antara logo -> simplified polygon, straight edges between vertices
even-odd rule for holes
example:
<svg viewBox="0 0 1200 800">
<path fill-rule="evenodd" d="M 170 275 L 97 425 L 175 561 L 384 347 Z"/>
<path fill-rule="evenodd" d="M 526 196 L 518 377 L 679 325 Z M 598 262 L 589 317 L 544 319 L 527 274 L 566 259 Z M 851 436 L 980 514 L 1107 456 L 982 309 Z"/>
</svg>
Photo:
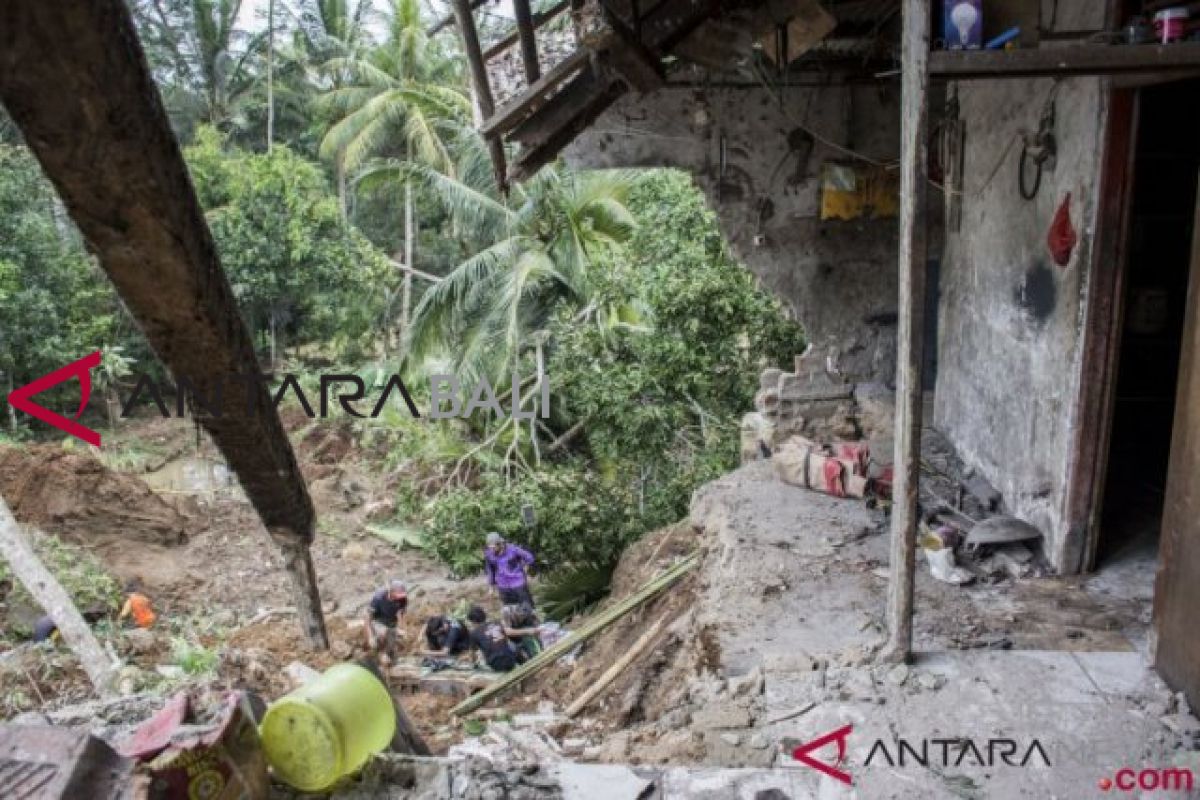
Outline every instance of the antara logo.
<svg viewBox="0 0 1200 800">
<path fill-rule="evenodd" d="M 335 401 L 344 414 L 358 418 L 377 418 L 396 392 L 413 418 L 422 417 L 399 375 L 390 375 L 376 401 L 368 401 L 369 386 L 356 374 L 319 375 L 317 411 L 305 393 L 296 374 L 284 374 L 281 383 L 273 391 L 264 385 L 269 377 L 257 373 L 216 376 L 201 380 L 181 376 L 173 387 L 142 372 L 120 411 L 120 417 L 127 418 L 138 401 L 151 401 L 162 417 L 171 417 L 171 411 L 163 398 L 174 394 L 175 416 L 185 417 L 191 407 L 217 419 L 241 407 L 248 418 L 258 414 L 259 387 L 267 388 L 271 403 L 277 408 L 289 391 L 309 418 L 329 416 L 331 401 Z M 101 363 L 101 351 L 96 351 L 11 392 L 7 400 L 15 408 L 94 446 L 101 446 L 100 434 L 78 422 L 90 400 L 92 387 L 90 370 Z M 507 416 L 487 378 L 480 379 L 471 390 L 465 404 L 463 387 L 454 375 L 438 374 L 430 376 L 431 404 L 429 415 L 432 419 L 465 418 L 480 410 L 486 410 L 499 417 Z M 81 401 L 72 420 L 33 402 L 30 398 L 72 378 L 78 377 L 81 387 Z M 515 373 L 512 379 L 510 417 L 515 420 L 531 420 L 538 416 L 544 419 L 550 416 L 549 381 L 542 377 L 536 410 L 521 407 L 533 394 L 522 391 L 522 382 Z M 242 405 L 228 403 L 239 396 Z"/>
<path fill-rule="evenodd" d="M 77 422 L 87 406 L 90 399 L 92 386 L 90 370 L 101 363 L 101 350 L 90 354 L 10 392 L 7 399 L 14 408 L 28 414 L 94 446 L 101 446 L 101 437 L 99 433 Z M 68 380 L 73 377 L 78 377 L 81 387 L 81 400 L 73 419 L 65 417 L 34 402 L 29 398 Z"/>
<path fill-rule="evenodd" d="M 910 765 L 952 767 L 972 766 L 981 767 L 993 767 L 1002 764 L 1017 767 L 1025 767 L 1040 760 L 1047 767 L 1052 766 L 1042 744 L 1036 738 L 1024 746 L 1016 740 L 1005 738 L 986 739 L 978 741 L 966 737 L 911 740 L 897 737 L 891 750 L 883 739 L 875 739 L 862 766 L 871 766 L 873 762 L 885 763 L 892 767 Z M 846 758 L 849 737 L 853 725 L 848 724 L 792 749 L 792 758 L 847 785 L 852 784 L 852 775 L 841 767 Z M 834 744 L 837 749 L 836 759 L 831 763 L 816 759 L 813 753 Z"/>
</svg>

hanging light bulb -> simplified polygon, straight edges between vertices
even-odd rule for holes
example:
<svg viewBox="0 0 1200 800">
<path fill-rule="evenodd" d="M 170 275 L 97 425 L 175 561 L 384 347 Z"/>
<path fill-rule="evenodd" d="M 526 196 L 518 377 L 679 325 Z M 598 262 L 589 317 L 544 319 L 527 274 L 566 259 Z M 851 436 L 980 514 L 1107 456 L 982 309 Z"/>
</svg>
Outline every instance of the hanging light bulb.
<svg viewBox="0 0 1200 800">
<path fill-rule="evenodd" d="M 979 18 L 978 10 L 971 3 L 961 2 L 954 7 L 951 13 L 951 20 L 957 29 L 960 37 L 960 45 L 965 48 L 968 44 L 970 33 Z"/>
</svg>

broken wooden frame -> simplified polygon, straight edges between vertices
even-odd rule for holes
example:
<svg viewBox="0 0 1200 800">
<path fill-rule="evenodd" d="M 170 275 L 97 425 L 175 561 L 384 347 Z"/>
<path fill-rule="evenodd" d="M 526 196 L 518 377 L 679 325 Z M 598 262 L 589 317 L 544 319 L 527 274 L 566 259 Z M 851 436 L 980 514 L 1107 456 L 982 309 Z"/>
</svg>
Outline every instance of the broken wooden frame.
<svg viewBox="0 0 1200 800">
<path fill-rule="evenodd" d="M 226 459 L 283 556 L 304 634 L 313 646 L 325 648 L 328 643 L 309 546 L 314 536 L 315 512 L 294 453 L 269 394 L 249 334 L 241 318 L 156 85 L 150 72 L 124 0 L 11 0 L 0 5 L 0 97 L 156 355 L 176 375 L 236 374 L 245 376 L 253 402 L 251 415 L 197 416 Z"/>
</svg>

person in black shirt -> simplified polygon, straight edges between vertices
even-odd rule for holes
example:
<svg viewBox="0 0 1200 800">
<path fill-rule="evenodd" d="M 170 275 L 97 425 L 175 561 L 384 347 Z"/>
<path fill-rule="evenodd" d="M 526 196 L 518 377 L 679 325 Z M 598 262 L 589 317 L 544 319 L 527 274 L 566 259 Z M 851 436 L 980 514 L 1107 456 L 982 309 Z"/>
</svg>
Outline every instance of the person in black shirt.
<svg viewBox="0 0 1200 800">
<path fill-rule="evenodd" d="M 430 656 L 458 656 L 468 651 L 470 646 L 469 637 L 467 630 L 461 621 L 451 616 L 445 615 L 439 615 L 428 618 L 424 630 L 427 646 L 424 654 Z"/>
<path fill-rule="evenodd" d="M 368 606 L 366 623 L 367 643 L 369 652 L 382 651 L 380 661 L 385 666 L 389 666 L 396 656 L 398 638 L 404 635 L 401 625 L 407 610 L 408 599 L 406 586 L 402 581 L 393 579 L 388 586 L 375 592 Z"/>
<path fill-rule="evenodd" d="M 488 622 L 485 613 L 481 607 L 473 606 L 468 615 L 468 619 L 474 626 L 469 635 L 470 645 L 473 651 L 479 651 L 488 667 L 497 672 L 509 672 L 517 666 L 517 657 L 502 626 L 495 622 Z"/>
</svg>

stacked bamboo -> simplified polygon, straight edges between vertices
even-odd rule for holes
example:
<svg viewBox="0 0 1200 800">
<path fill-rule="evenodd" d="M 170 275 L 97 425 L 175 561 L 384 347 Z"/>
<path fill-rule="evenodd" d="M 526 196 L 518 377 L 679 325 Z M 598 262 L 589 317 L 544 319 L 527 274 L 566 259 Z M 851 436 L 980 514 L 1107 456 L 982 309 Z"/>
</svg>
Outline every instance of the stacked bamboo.
<svg viewBox="0 0 1200 800">
<path fill-rule="evenodd" d="M 633 610 L 672 586 L 699 563 L 699 554 L 692 554 L 669 569 L 663 574 L 646 584 L 631 596 L 603 612 L 580 628 L 508 674 L 505 678 L 469 698 L 450 710 L 452 715 L 461 716 L 479 707 L 494 697 L 498 696 L 569 652 Z"/>
</svg>

